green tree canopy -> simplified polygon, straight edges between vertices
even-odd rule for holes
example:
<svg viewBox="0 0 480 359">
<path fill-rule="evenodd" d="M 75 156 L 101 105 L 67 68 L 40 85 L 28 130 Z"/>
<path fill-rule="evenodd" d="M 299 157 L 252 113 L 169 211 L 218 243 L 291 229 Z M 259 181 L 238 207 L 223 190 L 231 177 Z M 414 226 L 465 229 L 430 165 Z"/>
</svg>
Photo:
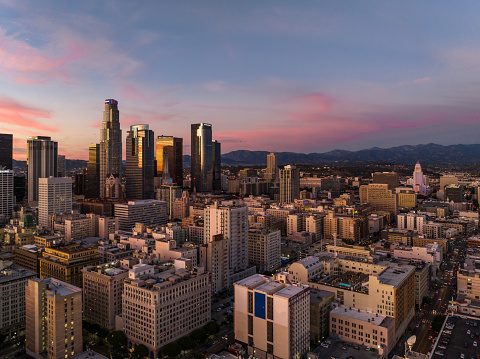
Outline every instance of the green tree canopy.
<svg viewBox="0 0 480 359">
<path fill-rule="evenodd" d="M 178 343 L 174 342 L 175 343 L 170 343 L 165 345 L 161 350 L 162 354 L 170 358 L 175 358 L 179 356 L 182 350 L 182 348 Z"/>
<path fill-rule="evenodd" d="M 208 333 L 206 334 L 212 335 L 217 334 L 220 330 L 220 325 L 217 323 L 213 321 L 211 321 L 204 326 L 204 330 Z"/>
<path fill-rule="evenodd" d="M 127 338 L 123 331 L 114 331 L 110 333 L 109 333 L 106 338 L 107 343 L 112 347 L 116 348 L 126 346 L 127 344 Z"/>
<path fill-rule="evenodd" d="M 205 330 L 203 329 L 195 329 L 190 335 L 196 342 L 200 343 L 204 342 L 207 338 L 208 336 Z"/>
<path fill-rule="evenodd" d="M 108 330 L 104 328 L 100 328 L 97 332 L 97 336 L 101 338 L 101 339 L 105 339 L 109 333 L 109 331 Z"/>
<path fill-rule="evenodd" d="M 192 349 L 195 345 L 195 343 L 191 336 L 186 336 L 181 338 L 177 341 L 177 342 L 184 351 Z"/>
<path fill-rule="evenodd" d="M 148 348 L 145 345 L 141 344 L 137 344 L 139 345 L 135 345 L 133 353 L 134 357 L 139 358 L 139 359 L 142 358 L 148 357 L 149 353 L 149 352 Z"/>
</svg>

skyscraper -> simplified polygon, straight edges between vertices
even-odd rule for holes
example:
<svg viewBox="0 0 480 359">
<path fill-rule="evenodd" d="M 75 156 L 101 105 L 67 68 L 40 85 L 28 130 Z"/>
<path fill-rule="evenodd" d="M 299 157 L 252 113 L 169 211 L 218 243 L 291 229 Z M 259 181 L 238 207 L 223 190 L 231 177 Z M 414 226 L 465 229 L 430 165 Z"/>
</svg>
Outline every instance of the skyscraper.
<svg viewBox="0 0 480 359">
<path fill-rule="evenodd" d="M 174 183 L 181 187 L 183 186 L 183 139 L 170 136 L 157 136 L 156 143 L 156 177 L 164 177 L 164 158 L 166 154 L 168 157 L 168 170 L 170 177 Z"/>
<path fill-rule="evenodd" d="M 280 203 L 290 203 L 299 198 L 300 181 L 299 176 L 299 170 L 294 166 L 288 165 L 279 171 L 280 185 Z"/>
<path fill-rule="evenodd" d="M 64 214 L 71 213 L 72 209 L 72 181 L 71 177 L 59 178 L 50 177 L 50 178 L 39 178 L 38 221 L 39 225 L 46 227 L 49 227 L 49 216 L 62 213 Z"/>
<path fill-rule="evenodd" d="M 0 168 L 0 215 L 3 215 L 7 217 L 11 217 L 12 215 L 14 199 L 14 174 L 13 170 Z"/>
<path fill-rule="evenodd" d="M 150 130 L 148 125 L 144 124 L 130 126 L 130 131 L 127 132 L 126 147 L 126 194 L 128 199 L 152 199 L 154 196 L 154 157 L 155 147 L 154 132 Z"/>
<path fill-rule="evenodd" d="M 58 169 L 58 142 L 51 141 L 51 137 L 36 136 L 27 138 L 27 160 L 28 200 L 30 203 L 34 203 L 38 201 L 38 183 L 39 178 L 47 178 L 51 176 L 56 177 Z"/>
<path fill-rule="evenodd" d="M 5 169 L 13 170 L 13 135 L 11 134 L 0 134 L 0 167 L 5 167 Z"/>
<path fill-rule="evenodd" d="M 122 163 L 122 134 L 119 121 L 118 101 L 111 99 L 107 99 L 105 102 L 105 108 L 103 115 L 102 129 L 100 131 L 100 181 L 99 186 L 100 198 L 105 198 L 105 180 L 111 175 L 118 178 L 121 177 Z"/>
<path fill-rule="evenodd" d="M 85 177 L 85 198 L 99 198 L 100 195 L 99 188 L 100 183 L 99 179 L 100 171 L 100 144 L 89 144 L 89 160 L 87 164 L 87 171 Z"/>
<path fill-rule="evenodd" d="M 265 178 L 269 181 L 276 182 L 278 182 L 279 178 L 278 171 L 278 164 L 277 155 L 273 152 L 268 155 L 267 156 L 267 167 L 266 174 Z"/>
<path fill-rule="evenodd" d="M 65 177 L 66 175 L 66 159 L 64 155 L 58 155 L 57 161 L 58 165 L 57 172 L 57 177 Z"/>
<path fill-rule="evenodd" d="M 213 153 L 212 130 L 212 124 L 200 123 L 191 125 L 191 184 L 192 190 L 194 189 L 199 192 L 211 192 L 213 185 Z"/>
<path fill-rule="evenodd" d="M 216 140 L 214 140 L 212 144 L 213 154 L 213 191 L 221 191 L 221 143 Z"/>
</svg>

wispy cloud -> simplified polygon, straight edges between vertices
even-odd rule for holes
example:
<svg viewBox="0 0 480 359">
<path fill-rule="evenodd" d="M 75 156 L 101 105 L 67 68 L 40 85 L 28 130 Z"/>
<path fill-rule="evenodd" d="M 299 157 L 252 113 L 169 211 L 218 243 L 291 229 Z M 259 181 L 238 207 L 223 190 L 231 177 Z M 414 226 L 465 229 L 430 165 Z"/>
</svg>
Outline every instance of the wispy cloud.
<svg viewBox="0 0 480 359">
<path fill-rule="evenodd" d="M 38 130 L 48 132 L 55 132 L 59 130 L 55 127 L 46 125 L 42 123 L 51 119 L 51 113 L 48 111 L 27 105 L 6 97 L 0 97 L 0 122 L 12 126 Z"/>
</svg>

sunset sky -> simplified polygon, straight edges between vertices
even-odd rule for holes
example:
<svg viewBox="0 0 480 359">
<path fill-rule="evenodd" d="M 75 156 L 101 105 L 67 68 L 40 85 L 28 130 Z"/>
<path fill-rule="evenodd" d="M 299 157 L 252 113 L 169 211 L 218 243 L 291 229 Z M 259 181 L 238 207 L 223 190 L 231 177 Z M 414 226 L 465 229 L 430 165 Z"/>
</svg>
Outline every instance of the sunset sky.
<svg viewBox="0 0 480 359">
<path fill-rule="evenodd" d="M 190 153 L 190 123 L 207 122 L 213 125 L 214 138 L 222 142 L 222 152 L 240 149 L 275 151 L 322 152 L 334 149 L 355 149 L 435 142 L 441 144 L 480 143 L 480 2 L 476 1 L 260 1 L 4 1 L 0 1 L 0 132 L 14 134 L 14 158 L 22 161 L 26 156 L 27 136 L 46 135 L 59 142 L 59 153 L 71 159 L 88 159 L 88 143 L 98 143 L 105 98 L 118 99 L 123 137 L 131 124 L 147 123 L 158 134 L 184 137 L 185 153 Z"/>
</svg>

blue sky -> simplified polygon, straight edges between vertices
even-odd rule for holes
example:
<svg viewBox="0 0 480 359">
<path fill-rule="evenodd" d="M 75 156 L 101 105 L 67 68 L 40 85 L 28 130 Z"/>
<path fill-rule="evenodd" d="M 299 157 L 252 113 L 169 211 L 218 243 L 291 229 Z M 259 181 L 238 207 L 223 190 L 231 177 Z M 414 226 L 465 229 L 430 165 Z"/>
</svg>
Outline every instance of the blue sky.
<svg viewBox="0 0 480 359">
<path fill-rule="evenodd" d="M 148 123 L 157 135 L 172 135 L 184 138 L 185 152 L 189 152 L 190 123 L 212 122 L 215 138 L 222 142 L 223 152 L 239 149 L 278 151 L 321 152 L 337 148 L 354 149 L 434 142 L 442 144 L 479 143 L 480 113 L 478 104 L 480 59 L 480 3 L 473 1 L 401 1 L 332 1 L 311 2 L 273 1 L 79 1 L 0 1 L 0 131 L 15 134 L 15 159 L 25 159 L 26 137 L 34 135 L 49 135 L 59 142 L 60 152 L 70 158 L 87 159 L 88 144 L 98 142 L 104 99 L 118 99 L 123 132 L 132 124 Z"/>
</svg>

